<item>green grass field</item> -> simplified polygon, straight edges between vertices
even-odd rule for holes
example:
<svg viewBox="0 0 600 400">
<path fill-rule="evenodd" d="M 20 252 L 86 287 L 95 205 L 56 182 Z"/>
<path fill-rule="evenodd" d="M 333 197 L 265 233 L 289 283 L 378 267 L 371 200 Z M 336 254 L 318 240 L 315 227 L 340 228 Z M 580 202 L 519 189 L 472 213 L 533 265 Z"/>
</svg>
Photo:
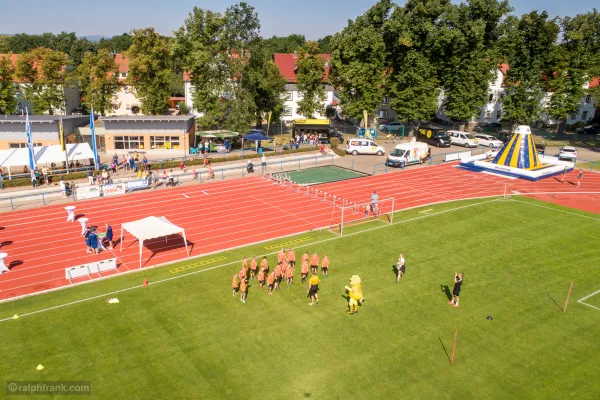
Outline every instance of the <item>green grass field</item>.
<svg viewBox="0 0 600 400">
<path fill-rule="evenodd" d="M 600 390 L 600 350 L 598 346 L 600 311 L 580 304 L 576 300 L 600 289 L 600 255 L 597 244 L 600 222 L 599 216 L 526 199 L 510 200 L 475 200 L 443 204 L 397 213 L 392 226 L 378 222 L 348 228 L 341 238 L 325 231 L 315 231 L 187 262 L 156 268 L 0 305 L 0 320 L 19 313 L 20 319 L 0 321 L 1 342 L 0 381 L 63 380 L 92 381 L 92 398 L 105 399 L 521 399 L 596 399 Z M 280 246 L 294 246 L 299 259 L 304 250 L 330 256 L 330 276 L 322 280 L 319 306 L 309 306 L 305 286 L 298 283 L 270 297 L 251 283 L 247 304 L 231 295 L 231 276 L 239 270 L 241 257 L 268 254 L 272 266 Z M 355 272 L 362 277 L 365 302 L 356 315 L 347 316 L 344 286 Z M 451 290 L 454 271 L 465 272 L 460 308 L 449 307 L 446 286 Z M 401 251 L 406 255 L 406 277 L 397 285 L 392 267 Z M 570 281 L 576 281 L 566 315 L 562 311 Z M 455 327 L 458 332 L 455 365 L 449 363 Z M 89 298 L 93 299 L 30 315 L 34 311 Z M 119 297 L 120 304 L 106 304 L 107 297 Z M 589 299 L 589 304 L 600 304 L 600 294 Z M 140 287 L 144 277 L 152 283 L 148 288 Z M 0 398 L 6 398 L 5 388 L 0 388 Z M 35 369 L 40 363 L 46 367 L 42 372 Z"/>
<path fill-rule="evenodd" d="M 311 168 L 302 170 L 298 170 L 289 172 L 290 179 L 294 182 L 300 184 L 314 185 L 315 184 L 325 183 L 350 179 L 364 176 L 366 174 L 351 170 L 331 165 L 329 166 L 323 166 L 316 168 Z"/>
</svg>

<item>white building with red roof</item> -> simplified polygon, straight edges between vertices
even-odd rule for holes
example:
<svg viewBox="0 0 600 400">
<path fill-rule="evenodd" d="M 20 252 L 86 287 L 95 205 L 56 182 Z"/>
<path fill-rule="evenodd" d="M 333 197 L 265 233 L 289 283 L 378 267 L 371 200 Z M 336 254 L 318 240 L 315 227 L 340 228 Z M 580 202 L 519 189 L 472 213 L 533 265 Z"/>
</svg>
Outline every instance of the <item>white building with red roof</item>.
<svg viewBox="0 0 600 400">
<path fill-rule="evenodd" d="M 128 59 L 122 54 L 115 54 L 115 61 L 118 67 L 118 78 L 121 85 L 116 95 L 116 100 L 118 104 L 118 108 L 109 113 L 108 115 L 118 116 L 129 115 L 133 115 L 141 113 L 141 103 L 135 93 L 135 89 L 130 85 L 126 83 L 129 73 Z"/>
</svg>

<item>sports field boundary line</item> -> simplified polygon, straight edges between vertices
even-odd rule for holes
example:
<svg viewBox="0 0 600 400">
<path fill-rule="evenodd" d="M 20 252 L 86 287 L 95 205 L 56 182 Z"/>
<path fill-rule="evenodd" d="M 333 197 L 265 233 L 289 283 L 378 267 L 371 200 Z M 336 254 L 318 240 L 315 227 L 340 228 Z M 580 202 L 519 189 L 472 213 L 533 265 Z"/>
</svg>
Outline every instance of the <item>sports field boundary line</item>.
<svg viewBox="0 0 600 400">
<path fill-rule="evenodd" d="M 594 306 L 584 302 L 584 300 L 588 300 L 587 299 L 592 297 L 595 295 L 600 293 L 600 290 L 598 290 L 578 300 L 577 302 L 582 304 L 600 311 L 600 307 Z"/>
<path fill-rule="evenodd" d="M 555 211 L 577 216 L 584 218 L 589 219 L 600 222 L 600 218 L 596 218 L 589 216 L 581 214 L 571 212 L 557 208 L 551 207 L 546 206 L 529 202 L 521 200 L 511 198 L 511 200 L 521 203 L 530 205 Z"/>
<path fill-rule="evenodd" d="M 123 276 L 151 269 L 170 265 L 184 261 L 207 256 L 218 253 L 235 250 L 245 247 L 304 234 L 315 231 L 312 229 L 303 232 L 285 235 L 275 239 L 269 239 L 245 245 L 234 247 L 196 256 L 185 260 L 179 260 L 140 269 L 136 269 L 124 272 L 116 275 L 112 275 L 78 283 L 68 286 L 49 289 L 45 291 L 23 295 L 9 299 L 0 300 L 0 304 L 16 301 L 25 298 L 72 288 L 90 283 L 112 278 L 116 276 Z M 315 245 L 342 238 L 361 234 L 395 225 L 438 215 L 471 207 L 501 200 L 495 196 L 495 198 L 442 211 L 397 222 L 393 224 L 386 224 L 365 230 L 348 234 L 344 236 L 336 236 L 326 239 L 297 246 L 295 248 L 302 248 Z M 74 305 L 100 298 L 129 291 L 135 289 L 143 289 L 142 284 L 126 288 L 58 305 L 25 313 L 19 315 L 20 318 Z M 182 278 L 235 264 L 240 264 L 240 259 L 227 263 L 155 281 L 149 282 L 149 285 L 157 284 Z M 0 324 L 13 319 L 13 317 L 9 317 L 0 319 Z M 460 199 L 446 202 L 449 203 L 474 199 Z M 263 254 L 269 256 L 275 255 L 279 252 L 274 252 Z M 319 229 L 326 230 L 327 226 Z"/>
</svg>

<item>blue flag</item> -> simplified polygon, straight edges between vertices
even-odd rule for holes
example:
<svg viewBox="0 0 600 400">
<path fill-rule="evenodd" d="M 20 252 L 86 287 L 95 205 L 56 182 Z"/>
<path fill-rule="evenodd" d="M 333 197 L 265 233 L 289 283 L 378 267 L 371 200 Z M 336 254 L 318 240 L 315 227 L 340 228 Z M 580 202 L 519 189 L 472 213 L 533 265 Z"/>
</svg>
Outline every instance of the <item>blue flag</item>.
<svg viewBox="0 0 600 400">
<path fill-rule="evenodd" d="M 98 156 L 96 142 L 95 130 L 94 123 L 93 106 L 91 106 L 90 115 L 90 126 L 91 132 L 92 148 L 94 159 L 94 164 L 96 169 L 98 169 Z"/>
<path fill-rule="evenodd" d="M 35 169 L 35 155 L 33 147 L 31 129 L 30 121 L 29 120 L 28 110 L 26 107 L 26 134 L 27 144 L 29 159 L 29 166 L 31 172 Z"/>
</svg>

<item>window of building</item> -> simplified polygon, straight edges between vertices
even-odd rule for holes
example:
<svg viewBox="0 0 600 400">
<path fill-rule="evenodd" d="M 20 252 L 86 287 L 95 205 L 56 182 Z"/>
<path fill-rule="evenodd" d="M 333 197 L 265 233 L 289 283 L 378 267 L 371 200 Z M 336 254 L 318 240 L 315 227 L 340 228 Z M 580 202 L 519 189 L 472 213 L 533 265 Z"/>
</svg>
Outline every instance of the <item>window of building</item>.
<svg viewBox="0 0 600 400">
<path fill-rule="evenodd" d="M 130 90 L 129 86 L 125 86 L 124 89 L 124 93 L 126 94 L 130 94 Z"/>
<path fill-rule="evenodd" d="M 502 111 L 500 110 L 498 110 L 496 116 L 496 117 L 498 120 L 501 119 L 502 115 Z"/>
<path fill-rule="evenodd" d="M 121 78 L 126 78 L 127 76 L 127 72 L 121 72 L 120 74 Z"/>
<path fill-rule="evenodd" d="M 391 99 L 389 99 L 391 98 L 387 96 L 383 98 L 383 103 L 385 104 L 389 104 Z"/>
<path fill-rule="evenodd" d="M 489 96 L 489 103 L 492 103 L 494 100 L 494 95 L 492 92 Z"/>
<path fill-rule="evenodd" d="M 572 113 L 571 115 L 570 113 L 569 119 L 572 120 L 576 120 L 577 118 L 577 113 Z"/>
<path fill-rule="evenodd" d="M 130 110 L 131 108 L 130 104 L 126 104 L 125 106 L 126 110 Z"/>
<path fill-rule="evenodd" d="M 379 118 L 387 118 L 388 116 L 388 110 L 380 110 L 379 113 Z"/>
<path fill-rule="evenodd" d="M 25 148 L 27 147 L 27 143 L 9 143 L 9 148 Z M 33 143 L 33 146 L 36 147 L 41 147 L 42 145 L 42 143 Z"/>
<path fill-rule="evenodd" d="M 292 116 L 292 108 L 290 107 L 284 107 L 283 114 L 283 116 Z"/>
<path fill-rule="evenodd" d="M 487 110 L 485 113 L 485 119 L 489 120 L 491 117 L 491 111 Z"/>
<path fill-rule="evenodd" d="M 283 99 L 286 101 L 292 101 L 293 99 L 293 92 L 291 91 L 289 91 L 285 93 Z"/>
<path fill-rule="evenodd" d="M 582 119 L 583 121 L 587 121 L 588 117 L 588 111 L 583 111 L 582 115 Z"/>
<path fill-rule="evenodd" d="M 115 149 L 119 150 L 126 149 L 144 149 L 144 136 L 115 136 L 114 141 Z"/>
<path fill-rule="evenodd" d="M 589 104 L 590 102 L 591 104 L 591 95 L 587 95 L 585 99 L 585 102 Z"/>
<path fill-rule="evenodd" d="M 180 149 L 180 140 L 179 136 L 150 136 L 150 149 Z"/>
</svg>

